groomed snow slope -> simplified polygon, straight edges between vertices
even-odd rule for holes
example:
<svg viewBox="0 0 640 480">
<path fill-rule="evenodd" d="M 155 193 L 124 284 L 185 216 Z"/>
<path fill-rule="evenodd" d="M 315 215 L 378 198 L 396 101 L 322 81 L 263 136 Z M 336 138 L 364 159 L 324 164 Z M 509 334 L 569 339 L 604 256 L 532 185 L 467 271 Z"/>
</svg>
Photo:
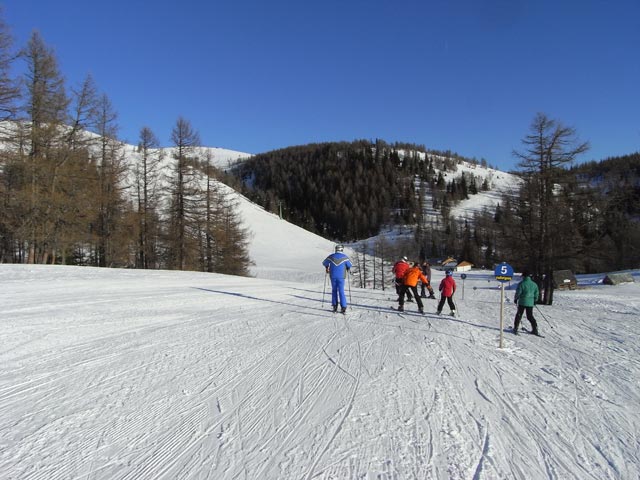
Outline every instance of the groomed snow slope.
<svg viewBox="0 0 640 480">
<path fill-rule="evenodd" d="M 499 349 L 499 289 L 488 273 L 471 272 L 457 294 L 461 319 L 434 315 L 435 303 L 428 299 L 427 316 L 416 315 L 414 303 L 403 316 L 389 309 L 395 297 L 391 292 L 351 289 L 352 308 L 346 316 L 330 313 L 322 283 L 300 283 L 185 272 L 119 270 L 56 266 L 0 265 L 0 478 L 17 479 L 632 479 L 640 476 L 640 360 L 639 351 L 640 285 L 632 284 L 557 292 L 554 307 L 540 307 L 550 324 L 536 311 L 544 338 L 505 333 L 505 348 Z M 513 306 L 508 302 L 505 312 L 512 319 Z"/>
</svg>

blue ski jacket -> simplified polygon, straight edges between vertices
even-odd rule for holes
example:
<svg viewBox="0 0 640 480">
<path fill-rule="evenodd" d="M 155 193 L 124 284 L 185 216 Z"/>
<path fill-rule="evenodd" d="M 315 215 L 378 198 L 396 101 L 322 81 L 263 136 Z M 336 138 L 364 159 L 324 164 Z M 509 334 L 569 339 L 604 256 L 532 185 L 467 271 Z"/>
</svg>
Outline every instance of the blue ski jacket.
<svg viewBox="0 0 640 480">
<path fill-rule="evenodd" d="M 341 252 L 337 252 L 330 255 L 322 262 L 323 266 L 327 269 L 331 279 L 345 279 L 347 275 L 347 270 L 350 270 L 352 268 L 352 264 L 348 256 Z"/>
</svg>

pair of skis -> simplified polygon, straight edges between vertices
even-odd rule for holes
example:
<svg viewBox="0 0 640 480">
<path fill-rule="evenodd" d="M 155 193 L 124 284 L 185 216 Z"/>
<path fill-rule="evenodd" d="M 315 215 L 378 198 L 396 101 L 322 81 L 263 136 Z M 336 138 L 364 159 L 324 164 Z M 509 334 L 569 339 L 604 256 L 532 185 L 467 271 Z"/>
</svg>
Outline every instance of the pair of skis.
<svg viewBox="0 0 640 480">
<path fill-rule="evenodd" d="M 544 335 L 542 335 L 538 333 L 537 334 L 527 328 L 521 327 L 521 331 L 529 334 L 537 336 L 541 338 L 545 338 Z M 510 327 L 510 332 L 516 334 L 514 335 L 518 335 L 518 334 L 514 329 L 513 327 Z"/>
<path fill-rule="evenodd" d="M 423 316 L 427 315 L 427 312 L 423 311 L 423 312 L 411 310 L 400 310 L 395 306 L 391 306 L 390 309 L 400 315 L 407 313 L 410 314 L 423 315 Z"/>
</svg>

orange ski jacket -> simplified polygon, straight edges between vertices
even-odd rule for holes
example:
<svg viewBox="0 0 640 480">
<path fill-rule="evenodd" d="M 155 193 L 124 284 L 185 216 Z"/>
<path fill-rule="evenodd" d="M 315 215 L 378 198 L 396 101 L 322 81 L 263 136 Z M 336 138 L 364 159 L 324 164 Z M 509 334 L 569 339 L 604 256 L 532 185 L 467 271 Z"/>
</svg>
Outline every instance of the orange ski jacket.
<svg viewBox="0 0 640 480">
<path fill-rule="evenodd" d="M 428 284 L 428 280 L 422 272 L 421 268 L 418 266 L 414 266 L 409 269 L 405 274 L 404 279 L 404 284 L 413 287 L 417 286 L 418 281 L 421 280 L 423 283 Z"/>
</svg>

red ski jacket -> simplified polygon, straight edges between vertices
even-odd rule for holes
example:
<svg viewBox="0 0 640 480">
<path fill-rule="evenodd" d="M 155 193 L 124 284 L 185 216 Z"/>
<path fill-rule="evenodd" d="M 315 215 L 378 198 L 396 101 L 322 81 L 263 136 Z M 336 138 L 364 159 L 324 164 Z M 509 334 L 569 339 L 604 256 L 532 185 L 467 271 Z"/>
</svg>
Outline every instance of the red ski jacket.
<svg viewBox="0 0 640 480">
<path fill-rule="evenodd" d="M 409 271 L 410 265 L 406 262 L 401 260 L 401 261 L 396 262 L 393 267 L 392 270 L 395 275 L 396 279 L 403 279 L 407 271 L 408 269 Z"/>
<path fill-rule="evenodd" d="M 440 283 L 439 289 L 443 296 L 450 297 L 454 294 L 456 289 L 456 285 L 455 281 L 452 276 L 446 276 Z"/>
</svg>

